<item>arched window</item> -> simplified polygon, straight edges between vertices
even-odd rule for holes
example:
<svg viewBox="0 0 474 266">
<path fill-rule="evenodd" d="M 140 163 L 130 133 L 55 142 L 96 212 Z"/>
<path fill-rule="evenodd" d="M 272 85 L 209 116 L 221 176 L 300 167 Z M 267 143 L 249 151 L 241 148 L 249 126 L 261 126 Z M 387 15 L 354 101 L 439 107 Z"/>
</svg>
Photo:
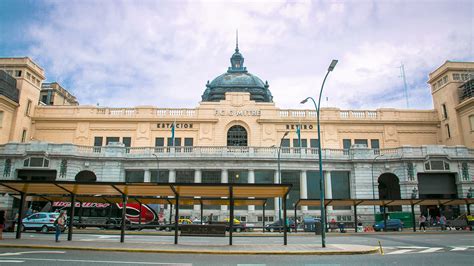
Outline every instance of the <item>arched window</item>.
<svg viewBox="0 0 474 266">
<path fill-rule="evenodd" d="M 239 125 L 235 125 L 230 128 L 227 133 L 227 146 L 248 146 L 247 139 L 247 132 L 245 128 Z"/>
<path fill-rule="evenodd" d="M 84 170 L 80 172 L 75 176 L 75 180 L 78 182 L 93 182 L 97 181 L 97 178 L 94 172 L 86 170 Z"/>
</svg>

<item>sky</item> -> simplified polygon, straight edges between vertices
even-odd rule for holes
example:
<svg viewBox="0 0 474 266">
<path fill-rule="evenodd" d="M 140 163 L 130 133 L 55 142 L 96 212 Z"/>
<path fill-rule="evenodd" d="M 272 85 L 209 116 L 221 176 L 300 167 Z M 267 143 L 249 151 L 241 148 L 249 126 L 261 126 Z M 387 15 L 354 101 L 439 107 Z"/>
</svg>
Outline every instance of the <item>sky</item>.
<svg viewBox="0 0 474 266">
<path fill-rule="evenodd" d="M 239 48 L 249 72 L 268 82 L 277 107 L 285 109 L 312 108 L 298 103 L 309 95 L 317 99 L 323 78 L 332 59 L 338 59 L 339 63 L 326 80 L 321 106 L 347 109 L 407 108 L 404 85 L 399 66 L 404 65 L 410 109 L 432 109 L 432 99 L 427 81 L 428 75 L 446 61 L 474 61 L 474 0 L 429 0 L 289 1 L 227 1 L 89 0 L 73 1 L 0 0 L 0 57 L 30 57 L 45 70 L 47 82 L 57 82 L 76 96 L 80 104 L 116 107 L 153 106 L 167 108 L 194 108 L 198 106 L 205 84 L 226 71 L 235 48 L 235 31 L 239 31 Z"/>
</svg>

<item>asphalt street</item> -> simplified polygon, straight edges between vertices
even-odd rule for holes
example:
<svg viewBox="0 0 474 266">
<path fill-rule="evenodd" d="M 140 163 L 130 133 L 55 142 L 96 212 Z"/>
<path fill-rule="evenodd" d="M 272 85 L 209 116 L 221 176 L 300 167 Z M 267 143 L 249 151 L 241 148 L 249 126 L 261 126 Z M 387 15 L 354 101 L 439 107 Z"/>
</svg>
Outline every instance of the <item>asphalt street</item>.
<svg viewBox="0 0 474 266">
<path fill-rule="evenodd" d="M 174 265 L 474 265 L 474 233 L 450 233 L 444 234 L 368 234 L 341 236 L 328 236 L 327 242 L 333 244 L 354 244 L 377 245 L 380 240 L 385 254 L 334 256 L 328 256 L 248 255 L 202 255 L 106 252 L 64 250 L 51 250 L 0 248 L 0 264 L 5 265 L 84 265 L 88 264 L 101 265 L 161 265 L 165 264 Z M 213 237 L 205 238 L 181 237 L 179 243 L 213 245 L 224 245 L 228 244 L 228 238 L 221 238 Z M 172 242 L 174 238 L 167 236 L 127 235 L 126 242 L 157 243 Z M 281 237 L 234 237 L 234 243 L 238 244 L 267 243 L 277 244 L 282 242 Z M 74 236 L 75 241 L 118 241 L 120 236 L 114 235 L 86 234 L 78 234 Z M 320 237 L 313 236 L 290 236 L 289 243 L 320 243 Z M 23 236 L 46 243 L 54 238 L 54 234 L 42 234 L 26 232 Z M 14 237 L 7 233 L 6 237 Z"/>
</svg>

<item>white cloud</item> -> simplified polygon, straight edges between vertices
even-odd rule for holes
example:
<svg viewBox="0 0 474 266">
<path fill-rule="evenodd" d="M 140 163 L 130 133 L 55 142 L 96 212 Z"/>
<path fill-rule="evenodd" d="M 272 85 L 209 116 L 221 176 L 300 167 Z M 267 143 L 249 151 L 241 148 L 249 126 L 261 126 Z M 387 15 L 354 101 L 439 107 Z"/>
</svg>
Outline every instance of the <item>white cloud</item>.
<svg viewBox="0 0 474 266">
<path fill-rule="evenodd" d="M 65 4 L 61 2 L 50 2 L 50 13 L 30 27 L 32 42 L 30 49 L 31 56 L 45 68 L 49 79 L 61 82 L 76 95 L 81 103 L 121 106 L 154 105 L 164 107 L 195 107 L 200 100 L 206 82 L 226 71 L 235 43 L 235 29 L 239 29 L 240 48 L 249 71 L 268 81 L 276 103 L 281 108 L 302 108 L 298 102 L 307 95 L 315 96 L 331 59 L 337 58 L 341 61 L 328 79 L 324 95 L 329 97 L 329 105 L 344 108 L 405 107 L 403 95 L 403 83 L 399 76 L 399 63 L 404 62 L 413 103 L 416 108 L 431 108 L 431 97 L 426 88 L 427 75 L 446 60 L 473 60 L 471 16 L 472 1 L 433 1 L 430 5 L 401 1 L 231 1 L 81 1 Z"/>
</svg>

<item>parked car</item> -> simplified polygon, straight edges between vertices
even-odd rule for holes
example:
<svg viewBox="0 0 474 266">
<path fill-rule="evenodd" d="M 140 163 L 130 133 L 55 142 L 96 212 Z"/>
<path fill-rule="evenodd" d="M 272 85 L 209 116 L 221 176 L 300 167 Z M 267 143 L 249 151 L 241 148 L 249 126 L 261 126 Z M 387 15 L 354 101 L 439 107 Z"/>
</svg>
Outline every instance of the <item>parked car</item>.
<svg viewBox="0 0 474 266">
<path fill-rule="evenodd" d="M 277 221 L 270 224 L 265 225 L 265 231 L 273 232 L 276 231 L 283 231 L 284 229 L 283 223 L 281 219 Z M 295 222 L 292 220 L 287 219 L 287 230 L 289 231 L 294 229 L 295 227 Z"/>
<path fill-rule="evenodd" d="M 402 231 L 403 229 L 403 222 L 399 219 L 388 219 L 386 223 L 387 225 L 387 230 Z M 384 220 L 377 222 L 373 227 L 375 231 L 380 231 L 384 230 Z"/>
<path fill-rule="evenodd" d="M 21 230 L 23 231 L 28 230 L 33 230 L 40 231 L 44 233 L 46 233 L 51 230 L 55 229 L 54 223 L 57 218 L 59 215 L 59 213 L 53 212 L 38 212 L 40 213 L 35 213 L 30 215 L 22 220 Z M 66 227 L 64 227 L 63 231 L 64 231 Z"/>
</svg>

